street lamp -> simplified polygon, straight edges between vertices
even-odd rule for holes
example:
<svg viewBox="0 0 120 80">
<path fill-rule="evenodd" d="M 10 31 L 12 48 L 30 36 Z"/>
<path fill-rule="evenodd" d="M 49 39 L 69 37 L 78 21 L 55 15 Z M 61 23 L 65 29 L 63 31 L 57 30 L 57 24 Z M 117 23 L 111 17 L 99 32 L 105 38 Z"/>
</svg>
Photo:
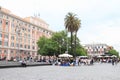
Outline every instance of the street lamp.
<svg viewBox="0 0 120 80">
<path fill-rule="evenodd" d="M 17 53 L 18 59 L 19 61 L 20 59 L 20 34 L 21 30 L 20 27 L 16 27 L 15 32 L 16 32 L 18 41 L 17 40 L 18 44 L 17 42 L 18 51 Z"/>
<path fill-rule="evenodd" d="M 73 48 L 72 46 L 73 49 L 72 51 L 74 52 L 72 52 L 75 58 L 76 55 L 75 54 L 75 43 L 72 43 Z"/>
</svg>

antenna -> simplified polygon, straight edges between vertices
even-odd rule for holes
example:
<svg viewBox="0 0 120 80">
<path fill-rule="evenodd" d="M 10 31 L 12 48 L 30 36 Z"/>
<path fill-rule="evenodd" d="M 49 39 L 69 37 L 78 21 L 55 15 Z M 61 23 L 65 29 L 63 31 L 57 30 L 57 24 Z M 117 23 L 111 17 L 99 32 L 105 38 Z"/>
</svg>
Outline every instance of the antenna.
<svg viewBox="0 0 120 80">
<path fill-rule="evenodd" d="M 40 18 L 40 13 L 38 13 L 38 17 Z"/>
<path fill-rule="evenodd" d="M 34 17 L 37 17 L 36 13 L 34 13 Z"/>
<path fill-rule="evenodd" d="M 35 14 L 34 12 L 34 16 L 35 18 Z"/>
</svg>

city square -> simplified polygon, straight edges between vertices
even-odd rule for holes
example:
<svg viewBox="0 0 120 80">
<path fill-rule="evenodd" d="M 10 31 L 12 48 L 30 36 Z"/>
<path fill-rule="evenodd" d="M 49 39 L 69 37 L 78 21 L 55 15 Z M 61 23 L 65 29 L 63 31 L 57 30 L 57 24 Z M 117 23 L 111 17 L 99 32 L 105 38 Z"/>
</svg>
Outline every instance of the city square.
<svg viewBox="0 0 120 80">
<path fill-rule="evenodd" d="M 17 0 L 19 1 L 13 0 L 0 0 L 0 80 L 119 80 L 120 78 L 119 73 L 120 75 L 120 36 L 119 38 L 120 30 L 120 9 L 119 0 Z"/>
</svg>

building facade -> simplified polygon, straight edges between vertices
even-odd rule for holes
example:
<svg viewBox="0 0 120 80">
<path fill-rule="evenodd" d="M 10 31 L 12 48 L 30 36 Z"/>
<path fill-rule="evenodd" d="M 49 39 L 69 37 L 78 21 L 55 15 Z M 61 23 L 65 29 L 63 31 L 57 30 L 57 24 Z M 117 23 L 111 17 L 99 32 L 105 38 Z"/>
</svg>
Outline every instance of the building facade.
<svg viewBox="0 0 120 80">
<path fill-rule="evenodd" d="M 4 8 L 0 7 L 0 59 L 5 58 L 9 60 L 12 58 L 16 58 L 20 59 L 30 57 L 30 56 L 34 58 L 35 57 L 37 56 L 37 52 L 38 48 L 36 42 L 37 44 L 38 39 L 42 36 L 51 37 L 51 36 L 53 32 L 49 29 L 48 28 L 49 25 L 44 21 L 41 19 L 37 17 L 32 17 L 22 18 L 13 14 L 8 10 Z"/>
<path fill-rule="evenodd" d="M 92 56 L 93 57 L 102 55 L 106 55 L 104 54 L 108 52 L 109 49 L 110 51 L 110 46 L 109 46 L 106 44 L 85 44 L 84 47 L 87 51 L 88 56 Z"/>
</svg>

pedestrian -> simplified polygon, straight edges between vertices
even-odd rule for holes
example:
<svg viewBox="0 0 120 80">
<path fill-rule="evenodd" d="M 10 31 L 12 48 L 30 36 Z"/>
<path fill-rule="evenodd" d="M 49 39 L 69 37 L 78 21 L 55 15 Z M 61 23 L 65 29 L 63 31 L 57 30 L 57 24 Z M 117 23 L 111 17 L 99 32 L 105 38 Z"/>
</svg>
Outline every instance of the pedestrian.
<svg viewBox="0 0 120 80">
<path fill-rule="evenodd" d="M 25 58 L 21 63 L 22 67 L 26 67 L 27 66 L 26 63 Z"/>
<path fill-rule="evenodd" d="M 112 60 L 112 65 L 114 65 L 115 61 L 114 57 Z"/>
</svg>

